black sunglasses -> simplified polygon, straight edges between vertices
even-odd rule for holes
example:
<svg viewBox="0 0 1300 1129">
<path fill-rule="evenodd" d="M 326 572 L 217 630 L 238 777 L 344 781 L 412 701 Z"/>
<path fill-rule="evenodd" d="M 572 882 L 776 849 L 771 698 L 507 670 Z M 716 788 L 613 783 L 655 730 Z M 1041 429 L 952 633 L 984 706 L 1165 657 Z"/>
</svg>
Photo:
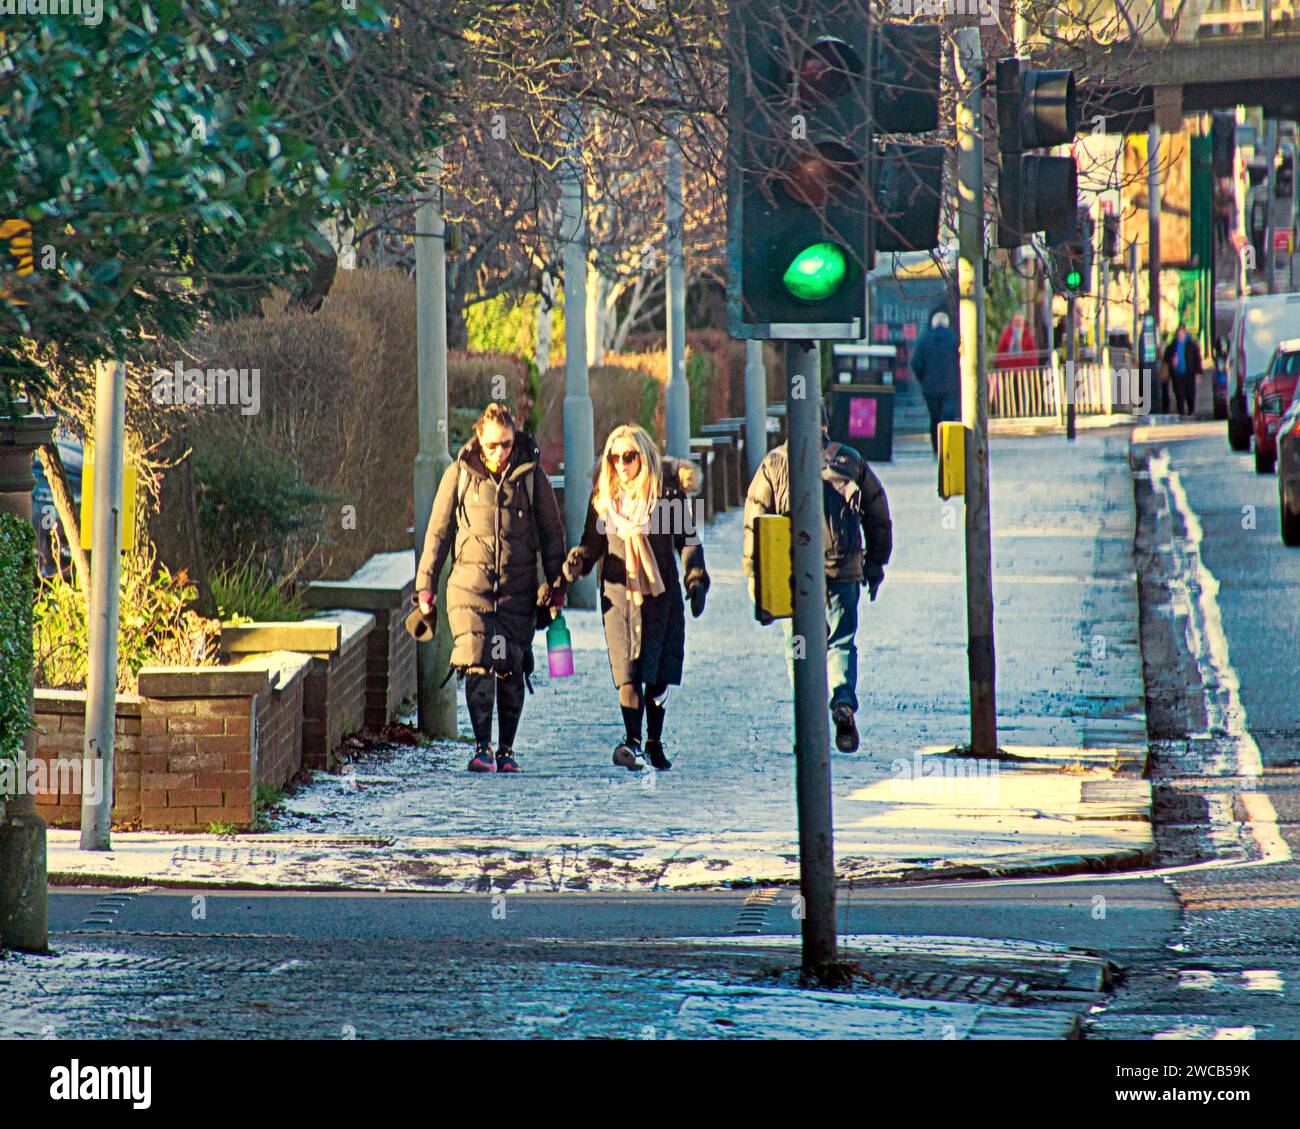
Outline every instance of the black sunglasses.
<svg viewBox="0 0 1300 1129">
<path fill-rule="evenodd" d="M 626 451 L 621 453 L 615 452 L 611 452 L 608 456 L 608 460 L 612 465 L 616 465 L 621 461 L 623 465 L 630 465 L 639 458 L 639 452 L 635 451 Z"/>
</svg>

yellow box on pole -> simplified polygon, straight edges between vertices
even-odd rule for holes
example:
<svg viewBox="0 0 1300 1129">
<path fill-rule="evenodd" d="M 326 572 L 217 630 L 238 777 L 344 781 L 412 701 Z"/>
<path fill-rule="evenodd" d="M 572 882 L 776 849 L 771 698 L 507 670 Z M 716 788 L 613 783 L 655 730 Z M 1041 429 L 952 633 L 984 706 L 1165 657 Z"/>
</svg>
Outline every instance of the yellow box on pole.
<svg viewBox="0 0 1300 1129">
<path fill-rule="evenodd" d="M 787 618 L 793 615 L 791 548 L 791 521 L 787 515 L 764 515 L 756 518 L 754 526 L 755 608 L 756 619 L 761 611 L 774 618 Z"/>
<path fill-rule="evenodd" d="M 136 544 L 136 467 L 130 461 L 124 465 L 121 533 L 119 551 L 133 550 Z M 95 465 L 92 452 L 87 451 L 83 461 L 81 489 L 80 524 L 80 537 L 82 548 L 87 551 L 92 551 L 94 476 Z"/>
<path fill-rule="evenodd" d="M 965 493 L 965 449 L 966 429 L 961 422 L 940 422 L 938 437 L 938 492 L 940 497 L 945 499 Z"/>
</svg>

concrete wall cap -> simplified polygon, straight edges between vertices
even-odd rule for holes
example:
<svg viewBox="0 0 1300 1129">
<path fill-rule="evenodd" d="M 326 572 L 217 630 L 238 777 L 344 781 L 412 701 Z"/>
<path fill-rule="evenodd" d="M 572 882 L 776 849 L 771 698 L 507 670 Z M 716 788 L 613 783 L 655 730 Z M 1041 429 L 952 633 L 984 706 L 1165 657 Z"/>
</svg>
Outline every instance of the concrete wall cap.
<svg viewBox="0 0 1300 1129">
<path fill-rule="evenodd" d="M 143 698 L 173 698 L 249 697 L 264 692 L 271 685 L 268 670 L 237 666 L 213 666 L 209 667 L 144 667 L 138 675 L 138 691 Z"/>
</svg>

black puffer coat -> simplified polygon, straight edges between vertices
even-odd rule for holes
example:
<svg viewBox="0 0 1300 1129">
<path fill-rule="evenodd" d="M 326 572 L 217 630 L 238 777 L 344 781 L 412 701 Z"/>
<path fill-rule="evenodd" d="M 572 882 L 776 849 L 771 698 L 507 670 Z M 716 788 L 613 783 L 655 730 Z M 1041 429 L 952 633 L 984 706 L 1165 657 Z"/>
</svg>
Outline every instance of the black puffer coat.
<svg viewBox="0 0 1300 1129">
<path fill-rule="evenodd" d="M 447 588 L 447 610 L 454 641 L 450 664 L 457 669 L 510 671 L 529 668 L 539 586 L 538 555 L 548 582 L 559 578 L 565 557 L 564 535 L 555 495 L 541 466 L 537 445 L 529 434 L 516 430 L 511 459 L 497 478 L 487 471 L 477 437 L 464 445 L 440 482 L 417 572 L 416 591 L 434 591 L 449 551 L 453 557 Z M 531 505 L 527 480 L 533 478 Z"/>
<path fill-rule="evenodd" d="M 662 490 L 648 539 L 666 590 L 659 596 L 646 595 L 640 607 L 628 598 L 626 584 L 626 544 L 621 537 L 605 529 L 590 501 L 581 545 L 572 550 L 564 569 L 568 581 L 587 574 L 601 561 L 601 606 L 612 675 L 616 686 L 635 681 L 653 685 L 681 683 L 685 644 L 685 620 L 683 594 L 676 557 L 680 554 L 685 586 L 708 585 L 703 548 L 699 543 L 690 496 L 698 489 L 698 469 L 690 462 L 668 458 L 662 461 Z"/>
</svg>

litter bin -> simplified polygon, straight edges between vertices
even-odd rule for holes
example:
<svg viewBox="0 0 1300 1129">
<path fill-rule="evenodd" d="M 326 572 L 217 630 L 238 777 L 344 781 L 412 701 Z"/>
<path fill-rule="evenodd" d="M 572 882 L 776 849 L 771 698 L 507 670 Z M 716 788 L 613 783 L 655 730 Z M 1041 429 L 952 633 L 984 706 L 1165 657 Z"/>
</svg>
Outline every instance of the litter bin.
<svg viewBox="0 0 1300 1129">
<path fill-rule="evenodd" d="M 851 446 L 868 462 L 892 461 L 893 422 L 895 389 L 893 385 L 859 384 L 833 384 L 831 388 L 829 431 L 830 439 Z"/>
</svg>

